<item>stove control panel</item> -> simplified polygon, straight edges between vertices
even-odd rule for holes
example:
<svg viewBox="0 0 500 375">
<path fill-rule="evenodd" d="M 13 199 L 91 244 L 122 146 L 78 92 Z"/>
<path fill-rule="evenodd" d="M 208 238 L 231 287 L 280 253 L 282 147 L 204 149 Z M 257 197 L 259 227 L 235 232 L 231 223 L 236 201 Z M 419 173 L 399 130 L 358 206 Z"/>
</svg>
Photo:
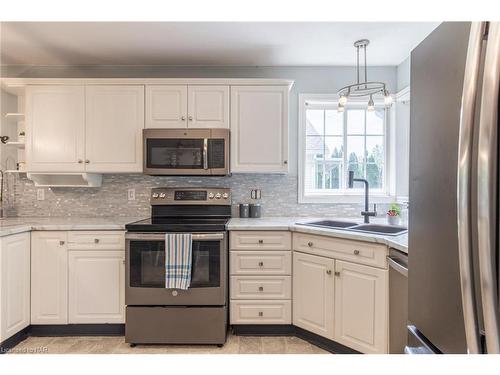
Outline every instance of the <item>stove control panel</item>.
<svg viewBox="0 0 500 375">
<path fill-rule="evenodd" d="M 151 191 L 151 205 L 231 205 L 231 196 L 230 189 L 224 188 L 153 188 Z"/>
</svg>

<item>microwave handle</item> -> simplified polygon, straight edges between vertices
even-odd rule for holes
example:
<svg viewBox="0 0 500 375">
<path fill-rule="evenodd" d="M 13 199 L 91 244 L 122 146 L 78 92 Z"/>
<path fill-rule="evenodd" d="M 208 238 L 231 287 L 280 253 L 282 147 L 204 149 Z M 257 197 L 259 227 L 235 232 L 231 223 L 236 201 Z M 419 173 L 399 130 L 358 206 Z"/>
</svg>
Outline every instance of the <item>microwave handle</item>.
<svg viewBox="0 0 500 375">
<path fill-rule="evenodd" d="M 208 139 L 206 138 L 204 138 L 203 149 L 203 167 L 206 171 L 207 170 L 209 166 L 208 165 Z"/>
</svg>

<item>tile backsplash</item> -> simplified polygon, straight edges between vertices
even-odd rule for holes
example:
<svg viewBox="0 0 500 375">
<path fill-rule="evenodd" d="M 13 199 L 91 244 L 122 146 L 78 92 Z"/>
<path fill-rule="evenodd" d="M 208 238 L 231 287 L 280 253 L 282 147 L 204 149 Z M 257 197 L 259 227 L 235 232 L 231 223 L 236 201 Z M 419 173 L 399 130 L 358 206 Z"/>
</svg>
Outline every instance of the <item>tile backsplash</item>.
<svg viewBox="0 0 500 375">
<path fill-rule="evenodd" d="M 320 204 L 299 204 L 297 200 L 297 175 L 235 174 L 230 177 L 173 177 L 147 176 L 139 174 L 128 175 L 120 174 L 103 175 L 102 188 L 44 188 L 44 200 L 37 200 L 37 190 L 32 181 L 21 175 L 10 174 L 6 176 L 4 191 L 4 208 L 8 216 L 55 216 L 105 217 L 116 216 L 149 217 L 150 213 L 150 204 L 149 199 L 150 189 L 154 187 L 199 187 L 203 186 L 226 187 L 232 189 L 233 216 L 237 216 L 237 203 L 252 203 L 250 195 L 252 189 L 260 189 L 262 193 L 260 200 L 254 202 L 262 203 L 262 216 L 317 216 L 360 217 L 362 204 Z M 135 200 L 128 200 L 128 189 L 135 189 Z M 381 206 L 378 212 L 383 212 Z"/>
</svg>

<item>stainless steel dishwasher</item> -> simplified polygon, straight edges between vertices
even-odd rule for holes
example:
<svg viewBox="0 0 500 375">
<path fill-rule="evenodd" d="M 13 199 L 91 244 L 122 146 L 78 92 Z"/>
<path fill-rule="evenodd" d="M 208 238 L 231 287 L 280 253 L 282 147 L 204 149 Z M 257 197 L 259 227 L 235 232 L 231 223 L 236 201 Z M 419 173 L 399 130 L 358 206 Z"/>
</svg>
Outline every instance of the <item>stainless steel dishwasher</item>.
<svg viewBox="0 0 500 375">
<path fill-rule="evenodd" d="M 389 352 L 392 354 L 403 354 L 408 338 L 407 328 L 408 312 L 408 255 L 401 251 L 391 248 L 389 251 L 388 261 L 389 265 Z"/>
</svg>

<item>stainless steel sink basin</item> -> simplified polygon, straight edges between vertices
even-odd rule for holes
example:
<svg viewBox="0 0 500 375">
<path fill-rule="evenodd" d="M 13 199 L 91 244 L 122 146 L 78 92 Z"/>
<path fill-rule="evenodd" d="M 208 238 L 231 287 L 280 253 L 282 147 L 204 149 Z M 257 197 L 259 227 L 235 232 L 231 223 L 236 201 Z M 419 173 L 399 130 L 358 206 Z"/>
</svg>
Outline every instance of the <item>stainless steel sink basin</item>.
<svg viewBox="0 0 500 375">
<path fill-rule="evenodd" d="M 322 220 L 320 221 L 313 222 L 307 223 L 296 223 L 300 225 L 319 227 L 332 228 L 347 228 L 352 227 L 358 225 L 358 223 L 354 222 L 337 221 L 333 220 Z"/>
<path fill-rule="evenodd" d="M 378 224 L 359 224 L 355 222 L 340 221 L 330 220 L 322 220 L 314 222 L 306 223 L 296 223 L 299 225 L 314 227 L 326 228 L 342 230 L 349 231 L 354 231 L 364 233 L 368 233 L 389 236 L 397 236 L 408 232 L 407 228 L 402 226 L 394 226 Z"/>
<path fill-rule="evenodd" d="M 407 232 L 407 228 L 400 226 L 394 226 L 375 224 L 362 224 L 354 227 L 349 228 L 349 230 L 362 232 L 369 233 L 389 235 L 398 235 L 403 234 Z"/>
</svg>

